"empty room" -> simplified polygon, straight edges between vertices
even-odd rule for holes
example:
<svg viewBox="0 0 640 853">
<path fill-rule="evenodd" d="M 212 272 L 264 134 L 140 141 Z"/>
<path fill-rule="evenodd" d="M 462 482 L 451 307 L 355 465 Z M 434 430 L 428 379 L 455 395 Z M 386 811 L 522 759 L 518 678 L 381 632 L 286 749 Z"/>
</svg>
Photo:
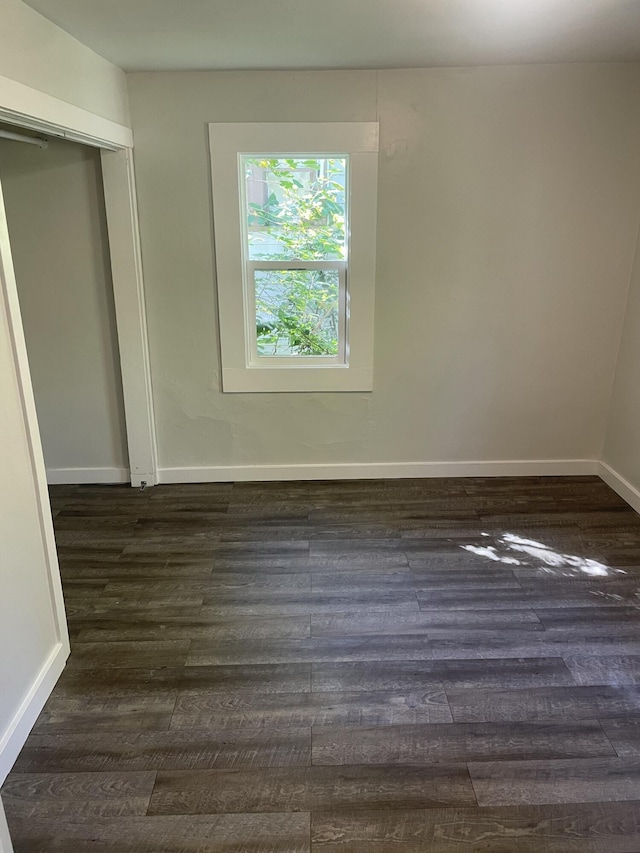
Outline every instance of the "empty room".
<svg viewBox="0 0 640 853">
<path fill-rule="evenodd" d="M 0 0 L 0 852 L 19 853 L 640 853 L 640 3 L 621 0 L 143 0 Z"/>
</svg>

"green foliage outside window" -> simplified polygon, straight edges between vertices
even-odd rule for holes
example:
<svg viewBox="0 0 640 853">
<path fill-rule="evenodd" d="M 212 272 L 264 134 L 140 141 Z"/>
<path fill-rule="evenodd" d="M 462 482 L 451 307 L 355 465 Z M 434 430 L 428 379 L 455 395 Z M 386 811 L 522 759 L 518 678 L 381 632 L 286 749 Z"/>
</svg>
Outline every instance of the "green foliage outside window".
<svg viewBox="0 0 640 853">
<path fill-rule="evenodd" d="M 247 185 L 247 226 L 250 260 L 298 260 L 302 261 L 343 260 L 345 256 L 345 159 L 248 158 L 244 160 Z M 258 351 L 259 355 L 336 355 L 338 351 L 339 301 L 339 276 L 337 270 L 300 269 L 255 271 L 256 324 Z"/>
</svg>

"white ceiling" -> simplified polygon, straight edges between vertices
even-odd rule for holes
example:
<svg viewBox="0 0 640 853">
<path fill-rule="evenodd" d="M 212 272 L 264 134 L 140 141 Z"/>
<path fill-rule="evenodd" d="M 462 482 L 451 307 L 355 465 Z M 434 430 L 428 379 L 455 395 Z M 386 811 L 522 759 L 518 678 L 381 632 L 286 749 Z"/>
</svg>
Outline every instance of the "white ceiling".
<svg viewBox="0 0 640 853">
<path fill-rule="evenodd" d="M 640 0 L 26 0 L 29 5 L 105 57 L 127 70 L 373 68 L 572 61 L 622 61 L 640 59 Z"/>
</svg>

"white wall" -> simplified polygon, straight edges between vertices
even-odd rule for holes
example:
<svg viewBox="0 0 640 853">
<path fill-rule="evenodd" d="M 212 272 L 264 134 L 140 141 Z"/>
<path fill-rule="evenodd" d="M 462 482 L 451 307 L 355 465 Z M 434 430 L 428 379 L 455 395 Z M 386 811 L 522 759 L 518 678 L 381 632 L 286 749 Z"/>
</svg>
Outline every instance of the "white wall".
<svg viewBox="0 0 640 853">
<path fill-rule="evenodd" d="M 535 66 L 369 72 L 222 72 L 133 74 L 128 77 L 135 140 L 141 232 L 161 468 L 196 466 L 492 460 L 597 459 L 600 455 L 632 261 L 640 200 L 640 65 Z M 214 121 L 343 121 L 379 119 L 381 130 L 374 393 L 222 395 L 220 389 L 206 123 Z"/>
<path fill-rule="evenodd" d="M 128 106 L 125 75 L 121 70 L 85 46 L 19 0 L 0 0 L 0 76 L 6 77 L 48 94 L 100 116 L 122 124 L 128 125 Z"/>
<path fill-rule="evenodd" d="M 103 479 L 125 479 L 128 465 L 122 391 L 100 165 L 99 150 L 53 139 L 46 150 L 0 139 L 0 177 L 2 181 L 21 309 L 46 465 L 53 479 L 61 479 L 60 470 L 73 469 L 61 477 L 73 483 L 76 469 L 102 470 Z M 83 478 L 93 479 L 88 471 Z"/>
<path fill-rule="evenodd" d="M 640 252 L 638 250 L 630 289 L 611 403 L 609 419 L 603 452 L 603 461 L 608 465 L 635 490 L 635 495 L 627 492 L 623 495 L 640 511 Z"/>
</svg>

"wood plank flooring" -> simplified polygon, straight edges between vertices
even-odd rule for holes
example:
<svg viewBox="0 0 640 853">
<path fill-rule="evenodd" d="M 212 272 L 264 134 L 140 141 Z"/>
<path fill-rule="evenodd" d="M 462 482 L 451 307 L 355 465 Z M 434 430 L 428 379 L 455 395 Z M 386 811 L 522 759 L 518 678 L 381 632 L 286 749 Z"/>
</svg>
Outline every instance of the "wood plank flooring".
<svg viewBox="0 0 640 853">
<path fill-rule="evenodd" d="M 1 791 L 17 853 L 196 853 L 632 853 L 640 850 L 640 517 L 596 477 L 212 484 L 164 486 L 142 492 L 125 487 L 53 486 L 51 496 L 72 644 L 70 661 Z"/>
</svg>

